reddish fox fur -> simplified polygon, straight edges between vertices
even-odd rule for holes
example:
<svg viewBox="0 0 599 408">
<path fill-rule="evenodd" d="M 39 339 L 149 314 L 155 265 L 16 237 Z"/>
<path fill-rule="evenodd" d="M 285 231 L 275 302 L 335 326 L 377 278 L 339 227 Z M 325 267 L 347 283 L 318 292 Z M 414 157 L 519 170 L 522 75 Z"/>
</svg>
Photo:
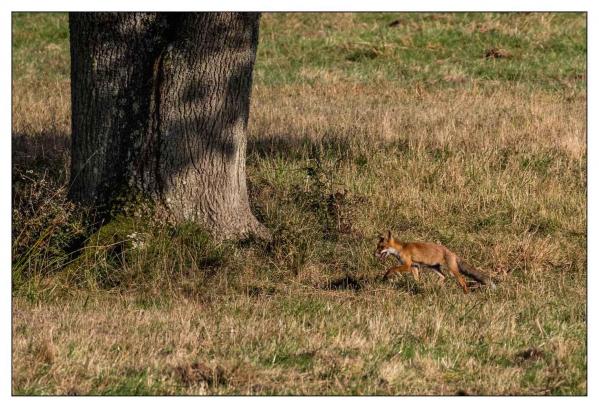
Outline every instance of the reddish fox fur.
<svg viewBox="0 0 599 408">
<path fill-rule="evenodd" d="M 441 269 L 443 265 L 452 273 L 465 293 L 468 293 L 468 287 L 463 275 L 470 277 L 483 284 L 495 286 L 491 280 L 484 274 L 466 263 L 443 245 L 425 242 L 401 242 L 394 240 L 389 230 L 386 236 L 380 236 L 375 255 L 380 258 L 384 258 L 389 255 L 393 255 L 400 261 L 401 265 L 393 267 L 387 270 L 384 276 L 385 280 L 397 274 L 411 272 L 417 281 L 419 278 L 419 267 L 424 266 L 434 269 L 437 274 L 444 280 L 445 276 Z"/>
</svg>

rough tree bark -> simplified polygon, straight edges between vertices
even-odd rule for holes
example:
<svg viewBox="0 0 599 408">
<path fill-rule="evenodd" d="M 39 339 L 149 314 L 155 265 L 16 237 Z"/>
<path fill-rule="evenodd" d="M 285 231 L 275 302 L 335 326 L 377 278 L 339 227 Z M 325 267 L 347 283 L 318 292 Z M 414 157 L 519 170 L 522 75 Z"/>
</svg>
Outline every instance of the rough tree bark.
<svg viewBox="0 0 599 408">
<path fill-rule="evenodd" d="M 72 112 L 72 153 L 70 194 L 72 199 L 104 209 L 120 205 L 133 197 L 151 200 L 160 213 L 173 222 L 191 221 L 199 223 L 220 237 L 243 237 L 251 233 L 266 236 L 266 229 L 254 218 L 249 206 L 245 172 L 246 131 L 248 121 L 252 74 L 258 39 L 259 14 L 249 13 L 70 13 Z"/>
</svg>

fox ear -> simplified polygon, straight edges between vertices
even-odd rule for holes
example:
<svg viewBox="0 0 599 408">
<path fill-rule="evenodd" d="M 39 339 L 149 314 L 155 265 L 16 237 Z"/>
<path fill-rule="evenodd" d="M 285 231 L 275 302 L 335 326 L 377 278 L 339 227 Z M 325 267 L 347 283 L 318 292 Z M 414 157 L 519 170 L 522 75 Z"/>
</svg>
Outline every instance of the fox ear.
<svg viewBox="0 0 599 408">
<path fill-rule="evenodd" d="M 387 240 L 390 240 L 391 238 L 391 232 L 389 229 L 387 232 Z"/>
</svg>

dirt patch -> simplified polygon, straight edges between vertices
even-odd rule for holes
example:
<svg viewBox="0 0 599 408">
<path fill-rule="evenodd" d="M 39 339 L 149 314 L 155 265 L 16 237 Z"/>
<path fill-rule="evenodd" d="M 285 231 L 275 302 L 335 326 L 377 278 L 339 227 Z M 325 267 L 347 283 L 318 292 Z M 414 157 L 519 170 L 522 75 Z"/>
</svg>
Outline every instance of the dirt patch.
<svg viewBox="0 0 599 408">
<path fill-rule="evenodd" d="M 495 59 L 510 58 L 512 57 L 512 53 L 507 50 L 499 48 L 494 47 L 487 49 L 484 54 L 484 57 L 490 59 Z"/>
<path fill-rule="evenodd" d="M 273 287 L 248 286 L 246 289 L 246 294 L 250 297 L 271 296 L 275 294 L 277 290 Z"/>
<path fill-rule="evenodd" d="M 515 354 L 515 358 L 516 362 L 521 363 L 528 361 L 535 361 L 543 358 L 545 354 L 542 350 L 532 347 L 521 351 Z"/>
<path fill-rule="evenodd" d="M 197 384 L 203 382 L 210 386 L 226 384 L 227 380 L 225 370 L 219 366 L 212 368 L 200 362 L 196 362 L 191 364 L 187 364 L 175 367 L 174 371 L 182 383 L 189 385 Z"/>
</svg>

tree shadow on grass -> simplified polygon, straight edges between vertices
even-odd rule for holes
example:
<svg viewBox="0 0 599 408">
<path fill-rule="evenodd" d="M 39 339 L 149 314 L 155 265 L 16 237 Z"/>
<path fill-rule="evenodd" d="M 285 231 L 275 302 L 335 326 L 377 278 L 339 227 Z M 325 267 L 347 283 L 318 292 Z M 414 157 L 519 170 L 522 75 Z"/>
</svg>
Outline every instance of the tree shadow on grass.
<svg viewBox="0 0 599 408">
<path fill-rule="evenodd" d="M 411 295 L 419 295 L 425 292 L 420 284 L 411 280 L 403 278 L 405 279 L 395 279 L 391 284 L 391 288 L 407 293 Z"/>
<path fill-rule="evenodd" d="M 13 193 L 14 195 L 15 177 L 22 172 L 26 174 L 46 174 L 56 183 L 64 183 L 68 182 L 70 159 L 71 137 L 62 132 L 50 130 L 46 132 L 32 133 L 17 132 L 12 134 L 11 139 Z"/>
<path fill-rule="evenodd" d="M 364 283 L 360 280 L 353 277 L 347 274 L 346 276 L 335 279 L 321 286 L 321 289 L 328 290 L 348 290 L 359 291 L 364 287 Z"/>
<path fill-rule="evenodd" d="M 88 210 L 70 201 L 67 196 L 68 190 L 70 159 L 70 137 L 62 132 L 50 130 L 46 132 L 34 133 L 15 133 L 11 136 L 12 150 L 12 181 L 11 198 L 12 212 L 11 227 L 12 237 L 11 241 L 13 280 L 13 284 L 18 285 L 19 277 L 26 277 L 32 274 L 45 274 L 58 269 L 70 261 L 77 255 L 94 223 Z"/>
<path fill-rule="evenodd" d="M 311 158 L 324 157 L 345 160 L 364 153 L 363 142 L 357 140 L 330 134 L 314 135 L 299 135 L 287 133 L 274 133 L 255 137 L 248 137 L 247 148 L 247 152 L 248 162 L 256 159 L 275 158 L 281 158 L 303 160 Z"/>
</svg>

